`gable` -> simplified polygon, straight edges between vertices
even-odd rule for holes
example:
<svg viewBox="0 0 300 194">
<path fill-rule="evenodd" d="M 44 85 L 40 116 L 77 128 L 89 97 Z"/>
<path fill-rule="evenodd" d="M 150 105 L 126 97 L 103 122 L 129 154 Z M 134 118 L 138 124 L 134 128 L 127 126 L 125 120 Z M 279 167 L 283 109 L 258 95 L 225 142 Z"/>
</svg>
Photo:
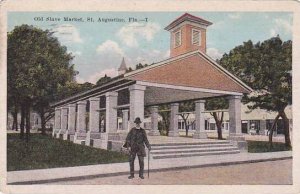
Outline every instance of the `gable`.
<svg viewBox="0 0 300 194">
<path fill-rule="evenodd" d="M 245 93 L 249 93 L 249 91 L 239 83 L 235 79 L 231 77 L 219 68 L 218 68 L 208 60 L 198 53 L 182 58 L 175 61 L 167 62 L 163 64 L 132 75 L 127 78 L 138 81 L 144 81 L 148 82 L 181 86 L 218 90 Z"/>
</svg>

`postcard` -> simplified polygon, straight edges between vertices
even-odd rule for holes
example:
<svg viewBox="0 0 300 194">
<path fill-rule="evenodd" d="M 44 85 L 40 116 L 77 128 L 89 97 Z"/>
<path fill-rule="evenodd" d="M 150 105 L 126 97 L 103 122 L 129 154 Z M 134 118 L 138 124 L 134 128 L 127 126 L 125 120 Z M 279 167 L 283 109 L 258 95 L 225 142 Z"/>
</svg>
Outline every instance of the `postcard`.
<svg viewBox="0 0 300 194">
<path fill-rule="evenodd" d="M 2 85 L 1 106 L 1 193 L 129 193 L 134 192 L 149 193 L 299 193 L 299 130 L 299 100 L 299 64 L 299 3 L 295 1 L 222 1 L 92 1 L 1 1 L 1 81 Z"/>
</svg>

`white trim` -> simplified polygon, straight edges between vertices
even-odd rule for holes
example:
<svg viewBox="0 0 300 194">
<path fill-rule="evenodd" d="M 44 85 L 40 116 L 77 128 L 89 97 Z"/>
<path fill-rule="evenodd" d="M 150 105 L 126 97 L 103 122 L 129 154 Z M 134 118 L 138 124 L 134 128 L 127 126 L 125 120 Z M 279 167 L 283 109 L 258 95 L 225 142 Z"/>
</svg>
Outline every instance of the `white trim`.
<svg viewBox="0 0 300 194">
<path fill-rule="evenodd" d="M 173 32 L 174 36 L 173 43 L 173 48 L 176 48 L 181 46 L 182 42 L 182 36 L 181 29 L 180 29 L 178 30 L 177 30 Z M 176 34 L 179 33 L 179 43 L 180 44 L 176 45 Z"/>
<path fill-rule="evenodd" d="M 114 90 L 113 89 L 118 87 L 121 86 L 126 85 L 129 83 L 126 83 L 122 84 L 118 86 L 113 87 L 102 91 L 100 91 L 91 95 L 85 96 L 82 97 L 76 100 L 70 100 L 70 102 L 61 102 L 55 103 L 58 104 L 63 104 L 59 106 L 56 106 L 57 107 L 61 107 L 65 105 L 66 104 L 71 104 L 79 102 L 77 101 L 87 100 L 91 97 L 99 97 L 103 95 L 104 94 L 105 96 L 105 93 L 110 91 L 112 90 L 116 92 L 121 91 L 119 90 L 123 90 L 130 87 L 128 86 L 122 87 L 118 89 Z M 54 103 L 53 107 L 54 106 L 56 105 Z M 67 98 L 66 101 L 68 100 Z"/>
<path fill-rule="evenodd" d="M 167 31 L 172 31 L 173 29 L 178 27 L 179 28 L 187 24 L 193 25 L 193 26 L 205 29 L 207 29 L 207 26 L 203 25 L 193 22 L 187 21 L 185 21 L 183 22 L 178 25 L 177 25 Z"/>
<path fill-rule="evenodd" d="M 174 89 L 178 90 L 193 91 L 197 92 L 212 93 L 219 94 L 236 95 L 241 96 L 244 94 L 237 92 L 233 92 L 220 90 L 216 90 L 200 88 L 184 86 L 179 86 L 175 85 L 163 84 L 150 82 L 138 81 L 136 83 L 140 85 L 156 87 L 163 88 Z"/>
<path fill-rule="evenodd" d="M 194 45 L 201 46 L 202 42 L 201 41 L 202 37 L 201 39 L 202 35 L 202 34 L 200 30 L 195 28 L 192 28 L 192 29 L 191 44 Z M 194 31 L 198 32 L 199 34 L 199 39 L 198 42 L 199 40 L 198 44 L 195 44 L 193 40 L 194 40 Z"/>
</svg>

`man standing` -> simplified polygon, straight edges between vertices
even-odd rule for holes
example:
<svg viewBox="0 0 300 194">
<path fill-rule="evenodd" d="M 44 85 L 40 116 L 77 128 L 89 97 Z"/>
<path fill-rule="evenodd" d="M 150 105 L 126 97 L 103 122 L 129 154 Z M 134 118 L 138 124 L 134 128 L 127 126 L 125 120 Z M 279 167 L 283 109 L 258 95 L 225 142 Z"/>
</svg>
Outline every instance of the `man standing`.
<svg viewBox="0 0 300 194">
<path fill-rule="evenodd" d="M 134 161 L 137 154 L 140 168 L 139 173 L 139 177 L 144 180 L 143 172 L 144 174 L 144 158 L 146 155 L 145 148 L 145 144 L 150 151 L 151 147 L 147 138 L 147 137 L 146 133 L 144 129 L 140 127 L 141 122 L 141 118 L 137 117 L 134 122 L 137 125 L 131 129 L 127 136 L 126 140 L 127 148 L 129 151 L 129 156 L 130 172 L 130 176 L 127 178 L 131 179 L 134 178 Z"/>
</svg>

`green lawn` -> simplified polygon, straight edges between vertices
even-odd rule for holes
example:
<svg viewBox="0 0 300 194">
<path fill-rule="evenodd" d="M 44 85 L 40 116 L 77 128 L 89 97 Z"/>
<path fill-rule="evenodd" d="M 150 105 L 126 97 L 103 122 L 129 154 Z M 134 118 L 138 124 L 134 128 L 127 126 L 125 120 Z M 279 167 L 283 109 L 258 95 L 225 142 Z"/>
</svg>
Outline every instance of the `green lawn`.
<svg viewBox="0 0 300 194">
<path fill-rule="evenodd" d="M 248 145 L 248 152 L 253 153 L 270 152 L 283 151 L 287 151 L 293 149 L 288 147 L 283 143 L 273 142 L 273 149 L 269 149 L 269 142 L 261 141 L 247 141 Z"/>
<path fill-rule="evenodd" d="M 19 134 L 7 134 L 7 171 L 21 170 L 34 169 L 39 169 L 59 167 L 67 167 L 84 165 L 101 164 L 107 163 L 126 162 L 128 161 L 128 156 L 124 154 L 117 152 L 110 151 L 99 149 L 77 144 L 71 142 L 53 138 L 49 136 L 44 136 L 40 134 L 31 134 L 31 138 L 29 143 L 19 139 Z"/>
</svg>

